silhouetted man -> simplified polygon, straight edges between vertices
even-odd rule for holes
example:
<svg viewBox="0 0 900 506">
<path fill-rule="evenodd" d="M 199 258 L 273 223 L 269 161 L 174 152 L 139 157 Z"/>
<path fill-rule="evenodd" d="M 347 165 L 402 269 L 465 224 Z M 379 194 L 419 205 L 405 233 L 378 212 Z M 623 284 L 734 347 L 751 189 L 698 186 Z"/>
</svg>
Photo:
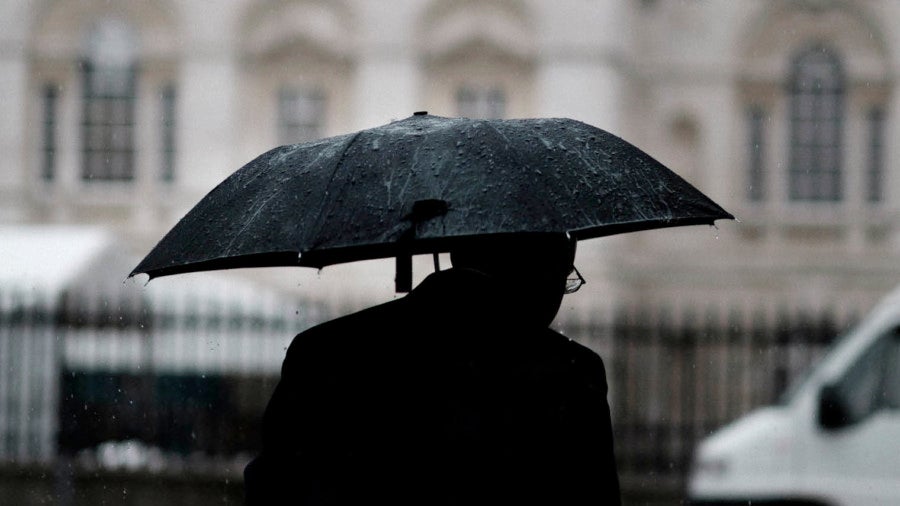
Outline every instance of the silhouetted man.
<svg viewBox="0 0 900 506">
<path fill-rule="evenodd" d="M 478 504 L 619 505 L 619 487 L 614 458 L 604 365 L 598 355 L 548 328 L 560 306 L 573 266 L 575 242 L 562 235 L 476 240 L 451 252 L 453 268 L 432 274 L 405 297 L 318 326 L 296 336 L 288 351 L 279 383 L 264 415 L 262 454 L 245 469 L 247 505 L 302 504 Z"/>
</svg>

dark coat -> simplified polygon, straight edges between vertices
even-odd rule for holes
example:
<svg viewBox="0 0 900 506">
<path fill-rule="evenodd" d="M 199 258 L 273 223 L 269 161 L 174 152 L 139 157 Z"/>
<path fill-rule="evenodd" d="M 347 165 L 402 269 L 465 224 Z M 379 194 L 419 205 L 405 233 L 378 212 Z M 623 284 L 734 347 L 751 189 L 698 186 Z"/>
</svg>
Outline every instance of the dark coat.
<svg viewBox="0 0 900 506">
<path fill-rule="evenodd" d="M 452 269 L 432 274 L 408 296 L 322 324 L 298 335 L 288 350 L 279 383 L 264 415 L 262 453 L 245 470 L 247 504 L 551 504 L 619 505 L 619 490 L 613 450 L 604 365 L 597 354 L 549 329 L 523 327 L 501 286 L 476 271 Z"/>
</svg>

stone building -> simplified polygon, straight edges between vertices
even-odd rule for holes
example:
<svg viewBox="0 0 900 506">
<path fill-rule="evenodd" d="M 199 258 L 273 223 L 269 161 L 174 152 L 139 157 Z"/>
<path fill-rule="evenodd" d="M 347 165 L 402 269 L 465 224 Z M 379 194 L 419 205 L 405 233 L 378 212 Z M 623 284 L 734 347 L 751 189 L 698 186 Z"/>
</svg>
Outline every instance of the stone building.
<svg viewBox="0 0 900 506">
<path fill-rule="evenodd" d="M 213 435 L 256 422 L 287 341 L 299 327 L 394 297 L 394 261 L 373 261 L 311 269 L 249 269 L 161 278 L 142 288 L 136 299 L 166 310 L 153 313 L 152 329 L 88 293 L 96 286 L 119 292 L 129 268 L 198 200 L 234 170 L 271 147 L 373 127 L 423 110 L 448 117 L 572 117 L 618 134 L 658 158 L 740 219 L 708 227 L 655 230 L 584 241 L 575 262 L 588 284 L 565 300 L 558 322 L 566 332 L 600 351 L 607 361 L 623 489 L 632 497 L 664 489 L 679 497 L 694 442 L 711 430 L 781 393 L 788 382 L 814 359 L 844 321 L 854 319 L 900 281 L 900 94 L 896 84 L 900 69 L 900 2 L 893 0 L 276 0 L 0 0 L 0 352 L 0 462 L 50 461 L 60 452 L 103 445 L 162 428 L 143 443 L 180 448 L 198 418 L 190 392 L 231 392 L 239 401 L 228 409 L 206 403 L 218 424 L 204 429 Z M 163 410 L 191 423 L 154 425 L 128 418 L 115 388 L 96 405 L 133 422 L 86 429 L 59 420 L 88 406 L 67 392 L 98 377 L 114 386 L 149 380 L 185 387 L 169 398 L 149 389 L 143 413 Z M 15 490 L 60 490 L 56 471 L 22 482 L 21 474 L 1 474 L 0 502 L 21 503 Z M 827 315 L 836 326 L 800 328 L 802 336 L 756 331 L 786 315 Z M 20 300 L 35 302 L 41 283 L 64 288 L 46 311 L 23 311 Z M 100 302 L 93 324 L 57 310 L 57 305 Z M 191 306 L 175 296 L 200 286 L 203 292 Z M 416 280 L 431 271 L 430 257 L 415 263 Z M 664 316 L 687 321 L 700 325 L 663 328 Z M 28 297 L 10 298 L 12 282 L 23 283 Z M 211 438 L 243 445 L 246 437 Z M 174 318 L 165 306 L 185 306 Z M 623 314 L 636 326 L 619 325 Z"/>
<path fill-rule="evenodd" d="M 616 133 L 650 152 L 740 218 L 713 229 L 692 227 L 592 240 L 581 245 L 577 264 L 589 282 L 581 293 L 566 301 L 563 317 L 605 311 L 622 302 L 649 306 L 722 303 L 810 310 L 865 308 L 900 280 L 898 142 L 900 35 L 892 26 L 900 17 L 900 4 L 892 0 L 704 0 L 391 0 L 234 0 L 229 2 L 60 0 L 5 0 L 0 6 L 0 144 L 4 157 L 0 180 L 0 221 L 7 224 L 100 224 L 120 235 L 123 246 L 142 254 L 195 202 L 224 177 L 258 154 L 276 145 L 373 127 L 421 110 L 444 116 L 522 117 L 569 116 Z M 301 269 L 234 273 L 256 277 L 286 290 L 303 291 L 351 308 L 392 297 L 393 263 L 327 267 L 321 274 Z"/>
</svg>

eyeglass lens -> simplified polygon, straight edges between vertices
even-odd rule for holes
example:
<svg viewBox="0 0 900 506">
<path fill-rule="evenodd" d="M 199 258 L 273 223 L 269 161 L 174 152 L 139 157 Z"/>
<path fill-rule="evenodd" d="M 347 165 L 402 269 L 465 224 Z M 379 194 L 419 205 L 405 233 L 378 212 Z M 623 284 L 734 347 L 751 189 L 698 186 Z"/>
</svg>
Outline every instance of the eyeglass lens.
<svg viewBox="0 0 900 506">
<path fill-rule="evenodd" d="M 566 281 L 565 292 L 566 294 L 570 294 L 576 292 L 586 282 L 577 269 L 573 267 L 572 271 Z"/>
</svg>

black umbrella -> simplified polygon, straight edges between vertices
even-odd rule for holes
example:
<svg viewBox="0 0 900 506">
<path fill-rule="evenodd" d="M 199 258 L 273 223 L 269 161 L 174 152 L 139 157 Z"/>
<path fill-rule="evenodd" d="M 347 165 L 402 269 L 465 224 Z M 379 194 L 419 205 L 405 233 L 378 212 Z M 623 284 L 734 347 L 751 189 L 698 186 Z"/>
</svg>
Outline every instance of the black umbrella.
<svg viewBox="0 0 900 506">
<path fill-rule="evenodd" d="M 472 120 L 415 113 L 413 117 L 351 134 L 273 149 L 245 165 L 212 190 L 164 237 L 131 274 L 145 273 L 152 277 L 200 270 L 287 265 L 317 267 L 359 260 L 394 256 L 398 257 L 398 291 L 408 290 L 407 264 L 411 254 L 445 252 L 453 243 L 491 234 L 530 234 L 567 232 L 578 239 L 656 228 L 701 224 L 734 217 L 699 191 L 635 146 L 601 129 L 571 119 Z"/>
</svg>

